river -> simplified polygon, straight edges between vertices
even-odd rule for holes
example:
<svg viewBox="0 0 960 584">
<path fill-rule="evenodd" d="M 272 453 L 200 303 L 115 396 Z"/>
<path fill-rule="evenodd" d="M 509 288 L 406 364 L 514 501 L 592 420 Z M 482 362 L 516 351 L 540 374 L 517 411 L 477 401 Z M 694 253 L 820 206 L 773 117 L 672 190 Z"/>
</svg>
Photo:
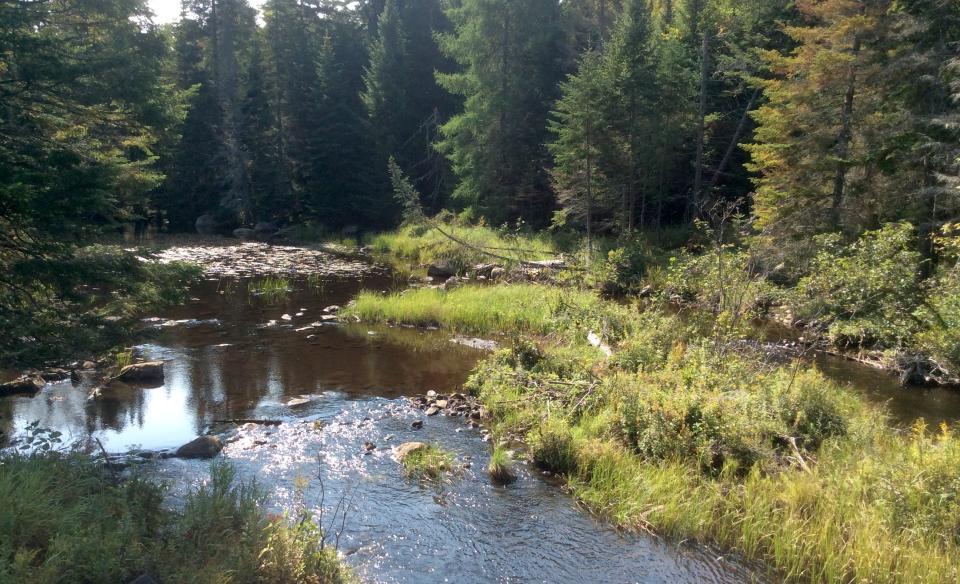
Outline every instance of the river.
<svg viewBox="0 0 960 584">
<path fill-rule="evenodd" d="M 33 421 L 65 433 L 66 439 L 87 442 L 96 437 L 109 452 L 173 449 L 205 432 L 217 420 L 266 419 L 283 421 L 280 426 L 248 425 L 220 454 L 248 478 L 255 478 L 269 493 L 270 506 L 278 513 L 304 504 L 322 516 L 331 536 L 339 532 L 339 551 L 365 581 L 390 583 L 453 582 L 539 582 L 736 583 L 756 581 L 756 573 L 699 545 L 674 545 L 646 535 L 621 533 L 581 509 L 556 480 L 520 462 L 518 481 L 507 487 L 493 486 L 484 471 L 491 447 L 459 417 L 426 417 L 403 398 L 433 389 L 444 394 L 459 389 L 483 352 L 454 342 L 442 331 L 320 323 L 326 307 L 347 303 L 360 289 L 385 290 L 397 286 L 387 273 L 374 269 L 352 275 L 339 273 L 291 282 L 292 291 L 273 297 L 250 294 L 254 281 L 244 275 L 214 277 L 195 285 L 189 302 L 147 322 L 157 333 L 137 350 L 146 358 L 167 360 L 164 384 L 153 388 L 114 387 L 95 399 L 86 399 L 95 381 L 49 383 L 38 396 L 0 399 L 0 426 L 10 433 Z M 873 399 L 890 402 L 903 419 L 938 412 L 953 420 L 960 408 L 952 393 L 919 394 L 891 388 L 895 380 L 861 366 L 827 359 L 820 365 L 828 375 L 864 388 Z M 406 479 L 390 448 L 410 440 L 437 443 L 454 452 L 461 470 L 444 483 L 422 483 Z M 147 463 L 142 469 L 170 484 L 173 501 L 208 478 L 209 463 L 171 458 Z M 308 402 L 292 408 L 288 400 L 301 397 Z M 422 429 L 411 427 L 416 419 L 424 422 Z"/>
</svg>

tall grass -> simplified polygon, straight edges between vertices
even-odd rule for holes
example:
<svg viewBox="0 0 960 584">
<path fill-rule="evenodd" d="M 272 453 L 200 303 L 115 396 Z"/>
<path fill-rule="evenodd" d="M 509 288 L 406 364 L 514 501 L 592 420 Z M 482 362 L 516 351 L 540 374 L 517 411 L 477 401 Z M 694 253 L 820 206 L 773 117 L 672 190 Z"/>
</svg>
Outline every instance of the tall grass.
<svg viewBox="0 0 960 584">
<path fill-rule="evenodd" d="M 452 470 L 454 458 L 452 453 L 436 445 L 428 445 L 406 455 L 402 460 L 404 471 L 407 477 L 424 480 L 438 480 L 446 473 Z"/>
<path fill-rule="evenodd" d="M 319 530 L 314 527 L 311 538 L 304 535 L 311 523 L 308 517 L 294 523 L 268 520 L 263 507 L 264 494 L 255 484 L 239 481 L 231 466 L 214 464 L 210 482 L 188 495 L 182 512 L 172 512 L 163 505 L 165 489 L 154 483 L 134 478 L 119 484 L 86 457 L 56 454 L 29 457 L 14 456 L 0 459 L 0 582 L 128 582 L 146 572 L 169 583 L 206 582 L 258 583 L 313 582 L 335 583 L 350 580 L 350 574 L 340 565 L 332 549 L 322 547 Z"/>
<path fill-rule="evenodd" d="M 423 326 L 438 325 L 459 332 L 472 334 L 529 333 L 544 335 L 574 327 L 583 328 L 584 337 L 590 325 L 619 333 L 627 321 L 626 310 L 600 310 L 602 303 L 593 293 L 534 284 L 519 284 L 510 286 L 466 286 L 449 291 L 434 289 L 413 289 L 398 293 L 384 295 L 372 292 L 361 292 L 352 306 L 345 308 L 345 314 L 369 322 L 405 323 Z"/>
<path fill-rule="evenodd" d="M 608 371 L 596 378 L 597 366 L 575 378 L 563 376 L 557 381 L 554 366 L 523 367 L 507 352 L 490 359 L 472 376 L 467 388 L 479 395 L 492 414 L 495 435 L 525 435 L 534 463 L 567 476 L 574 493 L 588 505 L 625 528 L 649 530 L 672 538 L 708 541 L 770 565 L 785 582 L 956 582 L 960 576 L 955 558 L 960 554 L 960 443 L 947 427 L 932 436 L 920 427 L 906 437 L 889 428 L 885 416 L 813 371 L 763 371 L 732 358 L 721 364 L 702 349 L 676 347 L 654 372 Z M 549 345 L 543 361 L 551 361 Z"/>
</svg>

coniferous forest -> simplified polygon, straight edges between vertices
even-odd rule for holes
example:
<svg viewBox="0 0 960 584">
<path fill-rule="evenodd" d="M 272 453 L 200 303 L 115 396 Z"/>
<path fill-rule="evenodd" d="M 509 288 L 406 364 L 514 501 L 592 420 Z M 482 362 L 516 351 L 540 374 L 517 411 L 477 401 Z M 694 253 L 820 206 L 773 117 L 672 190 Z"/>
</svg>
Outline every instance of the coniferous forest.
<svg viewBox="0 0 960 584">
<path fill-rule="evenodd" d="M 405 492 L 409 498 L 484 478 L 473 494 L 511 497 L 509 485 L 556 477 L 585 508 L 624 530 L 730 554 L 743 573 L 707 564 L 735 582 L 958 582 L 960 574 L 960 0 L 264 0 L 181 0 L 179 20 L 159 24 L 147 0 L 0 0 L 0 582 L 346 582 L 358 577 L 406 582 L 440 571 L 395 563 L 409 555 L 392 547 L 368 561 L 372 542 L 359 540 L 347 558 L 339 546 L 362 502 L 314 457 L 293 476 L 252 483 L 229 462 L 157 472 L 190 480 L 172 509 L 163 488 L 128 467 L 190 458 L 243 458 L 245 450 L 343 445 L 368 465 L 403 431 L 412 440 L 391 449 L 394 464 L 367 473 L 432 488 Z M 343 423 L 303 414 L 334 393 L 355 395 L 372 408 L 404 395 L 400 404 Z M 189 436 L 149 432 L 151 393 L 184 396 L 181 420 Z M 585 550 L 561 550 L 560 582 L 570 571 L 631 556 L 620 540 Z M 446 449 L 445 418 L 464 419 L 484 451 Z M 529 543 L 504 542 L 509 565 L 553 566 Z M 391 416 L 404 422 L 385 436 L 339 436 L 327 427 L 370 427 Z M 509 569 L 467 560 L 463 581 L 511 580 Z M 439 538 L 438 555 L 497 546 Z M 357 531 L 402 541 L 387 520 Z M 587 529 L 549 508 L 560 532 Z M 277 512 L 271 489 L 278 486 L 294 504 Z M 242 368 L 215 355 L 228 350 L 249 355 Z M 469 516 L 462 523 L 484 525 L 490 516 Z M 636 571 L 626 565 L 596 582 Z"/>
</svg>

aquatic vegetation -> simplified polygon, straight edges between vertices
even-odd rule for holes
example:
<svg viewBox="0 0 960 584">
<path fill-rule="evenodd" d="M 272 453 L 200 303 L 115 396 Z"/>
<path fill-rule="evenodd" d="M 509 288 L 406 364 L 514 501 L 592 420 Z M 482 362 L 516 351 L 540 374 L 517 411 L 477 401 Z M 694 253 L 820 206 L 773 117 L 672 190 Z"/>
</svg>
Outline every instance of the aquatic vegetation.
<svg viewBox="0 0 960 584">
<path fill-rule="evenodd" d="M 122 369 L 127 366 L 132 365 L 134 356 L 132 349 L 126 349 L 115 354 L 115 364 L 118 369 Z"/>
<path fill-rule="evenodd" d="M 334 583 L 350 581 L 350 573 L 340 565 L 332 548 L 322 546 L 322 534 L 308 521 L 269 520 L 263 510 L 264 494 L 255 484 L 240 482 L 230 465 L 213 464 L 210 481 L 187 495 L 182 511 L 172 512 L 164 503 L 164 487 L 136 477 L 118 484 L 104 468 L 79 455 L 52 453 L 30 457 L 14 456 L 0 459 L 0 576 L 0 582 L 61 583 L 68 574 L 70 581 L 97 582 L 129 582 L 142 573 L 162 574 L 164 582 L 231 582 L 242 583 L 327 582 Z"/>
<path fill-rule="evenodd" d="M 292 291 L 289 279 L 278 277 L 268 277 L 253 281 L 248 284 L 248 292 L 253 295 L 264 298 L 269 302 L 276 302 L 286 297 Z"/>
<path fill-rule="evenodd" d="M 516 480 L 516 475 L 513 469 L 513 461 L 509 453 L 504 446 L 495 446 L 491 454 L 487 469 L 489 475 L 492 481 L 501 485 L 510 483 Z"/>
<path fill-rule="evenodd" d="M 401 462 L 407 477 L 418 479 L 437 480 L 453 468 L 454 457 L 452 453 L 436 445 L 427 445 L 411 452 L 402 458 Z"/>
<path fill-rule="evenodd" d="M 491 410 L 494 435 L 525 436 L 531 459 L 540 466 L 566 476 L 577 497 L 621 526 L 682 538 L 694 537 L 732 549 L 774 567 L 788 582 L 873 581 L 878 582 L 953 581 L 959 576 L 953 559 L 960 550 L 955 521 L 960 506 L 960 482 L 947 469 L 960 463 L 960 442 L 946 427 L 935 435 L 919 430 L 904 437 L 888 426 L 885 416 L 809 369 L 763 369 L 735 358 L 715 359 L 707 348 L 678 346 L 649 372 L 608 371 L 596 377 L 596 365 L 577 376 L 558 376 L 520 365 L 505 351 L 482 363 L 467 385 Z M 543 360 L 548 361 L 553 350 L 548 344 Z"/>
</svg>

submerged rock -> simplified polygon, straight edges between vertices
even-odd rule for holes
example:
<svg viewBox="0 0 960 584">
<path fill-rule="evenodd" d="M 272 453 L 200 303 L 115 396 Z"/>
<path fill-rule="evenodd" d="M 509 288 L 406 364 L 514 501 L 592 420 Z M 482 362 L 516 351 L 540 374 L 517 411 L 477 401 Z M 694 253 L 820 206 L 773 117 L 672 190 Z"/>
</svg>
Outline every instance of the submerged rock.
<svg viewBox="0 0 960 584">
<path fill-rule="evenodd" d="M 134 363 L 123 368 L 117 377 L 120 381 L 127 382 L 149 382 L 162 381 L 164 378 L 164 361 L 148 361 L 140 363 Z"/>
<path fill-rule="evenodd" d="M 27 394 L 35 394 L 44 388 L 44 381 L 41 377 L 35 376 L 24 376 L 6 383 L 0 384 L 0 397 L 5 396 Z"/>
<path fill-rule="evenodd" d="M 208 459 L 217 456 L 224 447 L 221 441 L 217 436 L 207 435 L 198 438 L 180 447 L 176 452 L 176 457 L 191 459 Z"/>
</svg>

